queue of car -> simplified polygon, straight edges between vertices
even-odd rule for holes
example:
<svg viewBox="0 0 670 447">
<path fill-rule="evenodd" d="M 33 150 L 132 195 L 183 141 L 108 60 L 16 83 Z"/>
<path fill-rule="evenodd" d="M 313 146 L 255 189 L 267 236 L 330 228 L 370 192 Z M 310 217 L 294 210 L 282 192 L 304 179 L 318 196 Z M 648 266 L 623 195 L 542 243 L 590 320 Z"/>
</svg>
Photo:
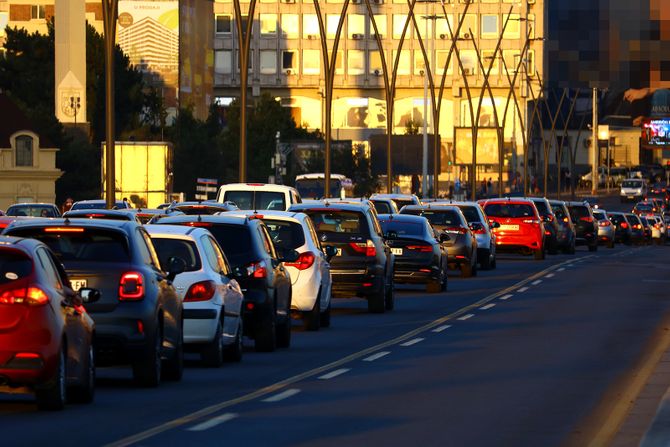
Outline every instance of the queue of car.
<svg viewBox="0 0 670 447">
<path fill-rule="evenodd" d="M 422 202 L 414 195 L 378 194 L 368 199 L 332 199 L 303 201 L 295 189 L 276 185 L 238 184 L 221 187 L 218 202 L 182 202 L 151 210 L 130 209 L 121 201 L 117 209 L 105 210 L 103 201 L 84 201 L 61 217 L 42 215 L 48 204 L 31 204 L 10 208 L 14 215 L 0 217 L 0 262 L 0 389 L 26 387 L 35 392 L 39 409 L 62 409 L 67 401 L 88 402 L 93 401 L 96 365 L 130 365 L 136 383 L 153 388 L 163 380 L 180 380 L 184 370 L 184 352 L 199 354 L 202 364 L 212 367 L 243 359 L 243 336 L 253 339 L 256 350 L 266 352 L 291 346 L 292 317 L 301 319 L 310 332 L 331 325 L 331 299 L 360 297 L 366 300 L 369 313 L 382 313 L 395 308 L 395 283 L 419 284 L 432 294 L 448 290 L 448 269 L 457 269 L 462 277 L 476 276 L 478 270 L 496 269 L 498 253 L 519 253 L 540 260 L 559 251 L 572 255 L 580 244 L 595 252 L 599 245 L 665 243 L 669 235 L 668 198 L 644 198 L 628 213 L 592 208 L 588 202 L 567 202 L 536 197 L 491 198 L 473 202 L 440 199 Z M 50 337 L 35 337 L 36 330 L 47 332 Z"/>
</svg>

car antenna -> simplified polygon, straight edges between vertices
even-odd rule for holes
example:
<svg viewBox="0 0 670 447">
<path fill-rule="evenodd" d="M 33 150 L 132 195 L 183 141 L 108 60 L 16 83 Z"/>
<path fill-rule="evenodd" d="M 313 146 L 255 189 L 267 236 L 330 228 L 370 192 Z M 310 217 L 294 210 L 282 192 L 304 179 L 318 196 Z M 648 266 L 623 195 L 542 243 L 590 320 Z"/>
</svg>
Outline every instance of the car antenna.
<svg viewBox="0 0 670 447">
<path fill-rule="evenodd" d="M 198 214 L 197 220 L 198 222 L 202 222 L 202 215 L 200 214 Z"/>
<path fill-rule="evenodd" d="M 69 217 L 66 216 L 64 222 L 65 225 L 70 225 L 71 223 Z"/>
</svg>

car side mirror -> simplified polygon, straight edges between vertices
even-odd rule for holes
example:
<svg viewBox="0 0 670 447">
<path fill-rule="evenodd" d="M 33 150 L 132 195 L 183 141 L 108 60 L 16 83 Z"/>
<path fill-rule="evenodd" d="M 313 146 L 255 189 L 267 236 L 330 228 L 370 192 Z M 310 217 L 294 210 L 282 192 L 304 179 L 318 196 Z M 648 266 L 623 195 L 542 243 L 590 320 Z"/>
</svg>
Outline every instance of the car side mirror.
<svg viewBox="0 0 670 447">
<path fill-rule="evenodd" d="M 441 243 L 446 242 L 451 240 L 450 236 L 447 234 L 443 232 L 444 233 L 440 233 L 439 238 L 439 240 Z"/>
<path fill-rule="evenodd" d="M 90 288 L 81 288 L 77 293 L 83 303 L 86 304 L 93 303 L 99 301 L 101 297 L 101 294 L 99 290 Z"/>
<path fill-rule="evenodd" d="M 168 280 L 173 281 L 175 277 L 179 274 L 183 273 L 186 269 L 186 262 L 182 258 L 176 257 L 170 257 L 169 261 L 168 270 Z"/>
<path fill-rule="evenodd" d="M 324 246 L 324 250 L 326 257 L 326 258 L 329 263 L 331 259 L 337 255 L 338 251 L 338 250 L 335 246 L 329 245 Z"/>
<path fill-rule="evenodd" d="M 496 221 L 492 221 L 491 223 L 490 221 L 490 227 L 494 229 L 500 228 L 500 223 Z"/>
<path fill-rule="evenodd" d="M 398 238 L 398 235 L 396 231 L 388 231 L 384 236 L 385 239 L 389 240 L 393 240 Z"/>
<path fill-rule="evenodd" d="M 542 218 L 543 223 L 544 222 L 549 222 L 551 221 L 551 217 L 548 215 L 544 216 Z"/>
<path fill-rule="evenodd" d="M 299 257 L 299 253 L 295 250 L 291 249 L 287 249 L 289 250 L 285 250 L 281 253 L 279 261 L 282 262 L 287 262 L 291 263 L 297 261 Z"/>
</svg>

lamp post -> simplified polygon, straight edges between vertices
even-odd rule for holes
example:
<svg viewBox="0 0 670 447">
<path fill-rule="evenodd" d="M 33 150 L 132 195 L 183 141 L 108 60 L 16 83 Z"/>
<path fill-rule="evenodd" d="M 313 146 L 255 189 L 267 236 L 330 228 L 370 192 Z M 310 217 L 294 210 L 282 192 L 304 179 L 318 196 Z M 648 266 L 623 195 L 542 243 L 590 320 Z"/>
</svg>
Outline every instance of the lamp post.
<svg viewBox="0 0 670 447">
<path fill-rule="evenodd" d="M 597 94 L 598 96 L 598 90 L 595 86 L 592 91 L 592 106 L 593 110 L 592 115 L 592 149 L 591 147 L 592 157 L 591 182 L 592 183 L 591 192 L 592 196 L 597 194 L 597 182 L 598 162 L 597 158 L 598 150 L 598 101 Z"/>
<path fill-rule="evenodd" d="M 606 163 L 607 167 L 606 182 L 606 188 L 609 193 L 610 186 L 610 163 L 609 144 L 610 134 L 609 125 L 598 125 L 598 140 L 602 140 L 606 141 Z M 599 171 L 597 175 L 595 181 L 599 181 Z"/>
<path fill-rule="evenodd" d="M 106 137 L 105 160 L 105 168 L 106 206 L 110 209 L 114 207 L 115 203 L 115 126 L 114 115 L 115 111 L 114 96 L 114 56 L 116 33 L 116 25 L 118 14 L 118 0 L 102 0 L 104 28 L 105 56 L 105 94 L 106 98 L 105 115 Z"/>
</svg>

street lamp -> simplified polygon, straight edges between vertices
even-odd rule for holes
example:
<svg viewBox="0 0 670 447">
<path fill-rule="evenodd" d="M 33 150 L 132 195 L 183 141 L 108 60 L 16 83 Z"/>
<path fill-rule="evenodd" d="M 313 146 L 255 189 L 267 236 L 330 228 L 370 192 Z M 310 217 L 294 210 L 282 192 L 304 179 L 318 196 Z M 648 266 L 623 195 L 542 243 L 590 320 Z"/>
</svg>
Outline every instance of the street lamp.
<svg viewBox="0 0 670 447">
<path fill-rule="evenodd" d="M 610 134 L 609 125 L 598 125 L 598 140 L 606 140 L 606 162 L 607 170 L 606 183 L 606 187 L 609 193 L 610 185 L 610 153 L 609 146 Z M 592 177 L 592 181 L 595 181 L 599 180 L 599 172 L 595 180 Z"/>
<path fill-rule="evenodd" d="M 106 134 L 105 165 L 106 206 L 110 209 L 115 206 L 115 129 L 114 115 L 115 111 L 114 98 L 114 57 L 116 34 L 116 25 L 118 14 L 118 0 L 102 0 L 104 28 L 105 58 L 105 90 L 106 100 L 105 115 Z"/>
</svg>

